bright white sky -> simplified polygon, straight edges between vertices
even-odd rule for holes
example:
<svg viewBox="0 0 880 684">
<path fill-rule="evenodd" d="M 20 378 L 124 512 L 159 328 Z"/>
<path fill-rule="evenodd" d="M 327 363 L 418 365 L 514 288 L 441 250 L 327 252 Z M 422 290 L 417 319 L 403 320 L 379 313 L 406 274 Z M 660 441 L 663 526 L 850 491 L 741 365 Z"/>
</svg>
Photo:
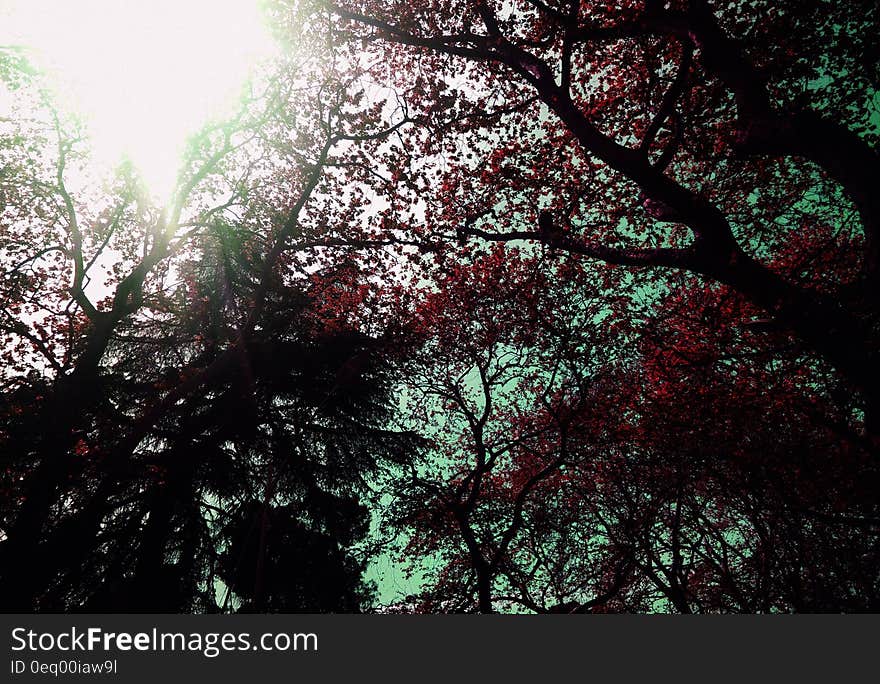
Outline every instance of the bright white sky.
<svg viewBox="0 0 880 684">
<path fill-rule="evenodd" d="M 263 58 L 270 56 L 276 47 L 264 25 L 257 0 L 0 0 L 0 45 L 25 45 L 32 49 L 32 56 L 39 66 L 49 72 L 62 104 L 83 115 L 89 126 L 98 163 L 111 165 L 127 155 L 138 168 L 153 192 L 163 199 L 169 199 L 185 138 L 211 118 L 231 113 L 250 70 Z"/>
</svg>

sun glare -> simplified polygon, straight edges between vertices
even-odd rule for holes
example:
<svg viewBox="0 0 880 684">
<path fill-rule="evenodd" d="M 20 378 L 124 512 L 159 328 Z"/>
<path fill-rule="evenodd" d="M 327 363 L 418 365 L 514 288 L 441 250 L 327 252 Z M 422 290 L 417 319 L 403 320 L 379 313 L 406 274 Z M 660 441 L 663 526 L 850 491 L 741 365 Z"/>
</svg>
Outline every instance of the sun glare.
<svg viewBox="0 0 880 684">
<path fill-rule="evenodd" d="M 153 193 L 164 199 L 170 197 L 186 138 L 209 120 L 232 112 L 250 70 L 263 58 L 270 56 L 274 43 L 263 22 L 257 0 L 0 0 L 0 45 L 18 44 L 27 47 L 35 63 L 49 75 L 62 105 L 80 114 L 87 123 L 98 164 L 116 164 L 125 156 L 138 168 Z"/>
</svg>

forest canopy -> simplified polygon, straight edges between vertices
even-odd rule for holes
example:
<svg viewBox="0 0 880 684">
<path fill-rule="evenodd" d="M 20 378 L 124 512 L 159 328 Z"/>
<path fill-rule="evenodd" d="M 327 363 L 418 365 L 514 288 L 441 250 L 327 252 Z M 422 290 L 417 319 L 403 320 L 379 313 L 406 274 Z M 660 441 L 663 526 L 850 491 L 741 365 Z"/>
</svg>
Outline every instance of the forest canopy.
<svg viewBox="0 0 880 684">
<path fill-rule="evenodd" d="M 268 48 L 231 109 L 189 135 L 168 193 L 158 192 L 134 158 L 98 165 L 98 123 L 67 108 L 28 48 L 0 44 L 0 609 L 10 611 L 691 613 L 880 612 L 880 260 L 880 54 L 878 5 L 872 1 L 620 0 L 270 0 L 262 4 Z M 153 106 L 174 112 L 173 97 Z"/>
</svg>

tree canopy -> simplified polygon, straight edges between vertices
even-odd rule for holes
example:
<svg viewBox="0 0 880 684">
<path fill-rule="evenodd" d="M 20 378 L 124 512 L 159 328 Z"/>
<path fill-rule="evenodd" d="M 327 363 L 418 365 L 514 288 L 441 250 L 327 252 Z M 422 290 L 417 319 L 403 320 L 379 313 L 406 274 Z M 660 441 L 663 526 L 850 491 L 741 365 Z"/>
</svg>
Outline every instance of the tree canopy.
<svg viewBox="0 0 880 684">
<path fill-rule="evenodd" d="M 265 18 L 285 50 L 255 72 L 235 113 L 190 137 L 170 202 L 157 201 L 130 162 L 102 175 L 92 163 L 88 124 L 63 109 L 21 51 L 0 46 L 0 78 L 12 104 L 0 126 L 0 607 L 19 611 L 320 612 L 851 612 L 880 610 L 880 308 L 878 300 L 880 19 L 876 2 L 809 0 L 790 6 L 737 0 L 461 0 L 449 1 L 271 0 Z M 396 592 L 378 568 L 407 578 Z"/>
</svg>

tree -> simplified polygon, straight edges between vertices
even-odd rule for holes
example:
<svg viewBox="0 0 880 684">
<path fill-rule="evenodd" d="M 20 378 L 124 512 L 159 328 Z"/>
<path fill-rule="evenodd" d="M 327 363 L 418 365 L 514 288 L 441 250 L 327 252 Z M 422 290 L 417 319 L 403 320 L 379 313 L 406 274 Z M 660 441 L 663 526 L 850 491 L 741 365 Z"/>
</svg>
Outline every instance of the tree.
<svg viewBox="0 0 880 684">
<path fill-rule="evenodd" d="M 123 168 L 103 193 L 87 183 L 79 195 L 67 186 L 69 164 L 82 158 L 85 141 L 74 133 L 39 90 L 37 113 L 48 111 L 49 139 L 39 118 L 30 131 L 14 130 L 4 150 L 10 160 L 5 176 L 4 260 L 15 264 L 5 280 L 7 379 L 3 408 L 13 424 L 2 436 L 8 505 L 4 509 L 0 562 L 4 608 L 164 608 L 178 610 L 210 607 L 219 554 L 217 525 L 223 525 L 237 547 L 250 542 L 232 533 L 233 523 L 205 518 L 205 497 L 232 497 L 213 508 L 233 517 L 258 502 L 268 535 L 273 511 L 288 507 L 285 526 L 324 544 L 354 544 L 365 532 L 363 523 L 342 523 L 333 512 L 333 503 L 356 516 L 365 479 L 378 462 L 409 447 L 380 425 L 388 399 L 387 366 L 374 359 L 375 337 L 346 323 L 328 329 L 306 301 L 321 279 L 307 277 L 322 246 L 345 253 L 349 246 L 327 235 L 320 215 L 307 215 L 306 205 L 333 184 L 328 177 L 334 150 L 351 138 L 359 119 L 338 106 L 346 85 L 333 81 L 317 64 L 298 64 L 297 78 L 309 77 L 298 92 L 287 61 L 263 82 L 233 121 L 209 126 L 192 141 L 170 209 L 164 211 L 150 204 L 129 168 Z M 259 587 L 266 568 L 261 543 L 256 589 L 241 589 L 257 609 L 297 608 Z M 349 608 L 357 603 L 358 565 L 345 559 Z M 101 269 L 108 271 L 101 302 L 87 291 Z M 219 485 L 236 463 L 239 489 Z M 332 609 L 335 604 L 318 602 L 299 608 Z M 225 567 L 226 578 L 238 578 L 239 567 Z M 333 256 L 326 254 L 323 268 L 333 270 Z M 31 119 L 19 118 L 10 125 L 24 127 Z M 384 132 L 371 130 L 366 136 L 380 140 Z M 126 542 L 134 530 L 139 543 Z"/>
<path fill-rule="evenodd" d="M 806 2 L 785 10 L 770 3 L 635 0 L 605 3 L 524 0 L 508 3 L 463 0 L 455 3 L 324 2 L 319 5 L 335 19 L 334 30 L 355 50 L 370 50 L 383 56 L 375 72 L 406 94 L 411 115 L 428 129 L 413 134 L 411 146 L 442 157 L 443 165 L 424 165 L 414 188 L 436 206 L 421 229 L 503 241 L 534 240 L 561 252 L 629 266 L 682 269 L 735 288 L 828 359 L 865 398 L 872 427 L 880 381 L 877 356 L 878 203 L 873 188 L 880 173 L 876 124 L 876 48 L 871 40 L 879 21 L 875 4 Z M 790 281 L 768 264 L 768 256 L 801 234 L 830 224 L 845 232 L 858 256 L 858 274 L 845 291 L 827 293 Z"/>
<path fill-rule="evenodd" d="M 190 142 L 170 205 L 152 199 L 129 163 L 100 178 L 89 162 L 88 130 L 57 107 L 18 53 L 0 47 L 0 76 L 16 93 L 16 109 L 0 122 L 0 607 L 7 610 L 228 612 L 404 610 L 430 612 L 870 612 L 879 606 L 877 228 L 876 7 L 871 3 L 777 5 L 705 0 L 373 2 L 369 0 L 274 1 L 266 9 L 277 35 L 297 47 L 255 75 L 235 116 L 208 124 Z M 378 552 L 412 573 L 412 595 L 396 606 L 378 606 L 366 569 Z"/>
<path fill-rule="evenodd" d="M 418 297 L 410 326 L 415 347 L 407 363 L 406 396 L 413 426 L 434 445 L 425 459 L 400 475 L 389 526 L 409 539 L 401 557 L 416 569 L 426 565 L 433 582 L 417 599 L 422 610 L 491 612 L 517 604 L 538 610 L 531 596 L 555 591 L 557 598 L 544 612 L 574 599 L 601 604 L 600 595 L 612 591 L 602 569 L 597 577 L 576 576 L 566 592 L 559 568 L 546 564 L 551 545 L 566 546 L 573 564 L 605 564 L 581 529 L 566 537 L 536 539 L 542 524 L 562 523 L 551 500 L 563 480 L 596 458 L 596 452 L 615 430 L 614 405 L 623 395 L 615 384 L 626 360 L 616 338 L 624 332 L 598 292 L 586 296 L 588 276 L 596 274 L 558 266 L 539 256 L 528 258 L 497 245 L 488 253 L 455 268 Z"/>
<path fill-rule="evenodd" d="M 537 612 L 823 612 L 875 610 L 878 585 L 876 535 L 876 451 L 861 429 L 857 403 L 829 367 L 792 337 L 753 319 L 760 311 L 730 289 L 685 282 L 655 302 L 638 330 L 641 344 L 626 323 L 634 313 L 632 305 L 597 316 L 574 292 L 584 292 L 588 281 L 572 282 L 561 292 L 547 285 L 563 274 L 541 268 L 539 260 L 519 262 L 512 250 L 500 251 L 447 278 L 442 290 L 429 293 L 417 316 L 426 354 L 416 353 L 408 382 L 420 430 L 436 445 L 422 464 L 401 476 L 389 520 L 407 535 L 401 558 L 431 580 L 408 603 L 424 612 L 518 610 Z"/>
</svg>

